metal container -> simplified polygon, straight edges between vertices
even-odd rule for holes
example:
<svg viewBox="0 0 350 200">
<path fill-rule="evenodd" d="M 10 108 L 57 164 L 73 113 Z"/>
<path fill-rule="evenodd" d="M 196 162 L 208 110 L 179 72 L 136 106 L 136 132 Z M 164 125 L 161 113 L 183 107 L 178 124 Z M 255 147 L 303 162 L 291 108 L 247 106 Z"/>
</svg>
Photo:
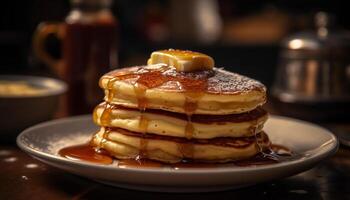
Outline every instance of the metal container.
<svg viewBox="0 0 350 200">
<path fill-rule="evenodd" d="M 44 77 L 14 75 L 0 75 L 0 81 L 11 82 L 21 82 L 37 88 L 44 89 L 42 93 L 26 95 L 19 95 L 21 94 L 14 95 L 3 93 L 0 94 L 0 109 L 2 113 L 0 117 L 1 124 L 0 129 L 0 134 L 3 140 L 13 139 L 18 133 L 24 129 L 37 123 L 51 119 L 57 109 L 60 96 L 67 91 L 67 85 L 60 80 Z"/>
<path fill-rule="evenodd" d="M 280 60 L 278 69 L 272 89 L 272 97 L 278 101 L 285 104 L 282 108 L 282 112 L 293 116 L 310 119 L 320 119 L 338 117 L 345 114 L 349 111 L 350 95 L 350 32 L 333 29 L 332 24 L 333 19 L 323 12 L 318 12 L 315 17 L 316 29 L 295 34 L 285 39 L 282 43 L 282 49 L 280 55 Z M 290 107 L 293 104 L 294 108 Z"/>
</svg>

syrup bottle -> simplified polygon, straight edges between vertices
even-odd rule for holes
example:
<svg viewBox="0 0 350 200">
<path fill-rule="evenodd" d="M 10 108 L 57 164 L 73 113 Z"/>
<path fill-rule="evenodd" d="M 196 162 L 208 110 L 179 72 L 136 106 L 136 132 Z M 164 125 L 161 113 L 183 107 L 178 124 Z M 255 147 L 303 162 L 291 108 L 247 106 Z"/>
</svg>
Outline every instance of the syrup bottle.
<svg viewBox="0 0 350 200">
<path fill-rule="evenodd" d="M 117 29 L 117 25 L 116 20 L 110 10 L 112 0 L 71 0 L 72 8 L 63 23 L 52 23 L 44 22 L 39 25 L 33 39 L 33 47 L 36 54 L 41 60 L 56 71 L 60 78 L 67 82 L 69 86 L 68 91 L 64 98 L 64 102 L 66 114 L 71 115 L 76 115 L 86 113 L 90 113 L 93 109 L 103 97 L 103 93 L 98 86 L 98 79 L 105 73 L 109 71 L 111 66 L 117 66 L 117 51 L 116 47 Z M 52 34 L 56 35 L 62 42 L 62 58 L 57 60 L 47 53 L 44 47 L 47 36 Z"/>
</svg>

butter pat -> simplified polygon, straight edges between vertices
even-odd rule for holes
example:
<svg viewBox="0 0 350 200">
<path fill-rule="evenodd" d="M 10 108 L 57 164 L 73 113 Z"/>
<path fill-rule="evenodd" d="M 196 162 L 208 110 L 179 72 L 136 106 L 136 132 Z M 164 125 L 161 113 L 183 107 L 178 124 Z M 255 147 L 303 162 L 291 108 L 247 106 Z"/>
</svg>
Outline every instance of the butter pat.
<svg viewBox="0 0 350 200">
<path fill-rule="evenodd" d="M 156 64 L 167 64 L 167 65 L 175 67 L 177 71 L 182 72 L 189 72 L 194 71 L 209 70 L 213 68 L 214 66 L 214 59 L 209 56 L 201 53 L 185 50 L 178 50 L 171 49 L 167 50 L 162 50 L 153 52 L 148 60 L 147 64 L 149 65 Z"/>
</svg>

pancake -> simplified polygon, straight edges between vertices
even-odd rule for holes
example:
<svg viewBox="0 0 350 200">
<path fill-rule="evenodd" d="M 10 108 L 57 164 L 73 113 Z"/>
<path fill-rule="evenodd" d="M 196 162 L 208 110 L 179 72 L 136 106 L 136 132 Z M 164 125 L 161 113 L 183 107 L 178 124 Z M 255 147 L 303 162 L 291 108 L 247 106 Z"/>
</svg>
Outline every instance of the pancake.
<svg viewBox="0 0 350 200">
<path fill-rule="evenodd" d="M 105 103 L 101 103 L 94 111 L 94 120 L 97 125 L 105 127 L 118 127 L 132 131 L 143 133 L 145 132 L 160 135 L 191 138 L 205 139 L 219 137 L 235 137 L 252 136 L 256 132 L 260 132 L 268 116 L 266 111 L 260 108 L 245 113 L 225 115 L 191 115 L 191 122 L 188 122 L 188 115 L 159 110 L 152 110 L 148 109 L 142 113 L 137 109 L 132 109 Z M 191 126 L 191 132 L 189 132 L 189 126 Z"/>
<path fill-rule="evenodd" d="M 180 113 L 193 114 L 224 115 L 227 114 L 242 113 L 250 111 L 265 103 L 266 99 L 266 89 L 264 85 L 257 81 L 241 75 L 216 68 L 212 70 L 188 72 L 177 72 L 174 67 L 159 64 L 157 65 L 141 66 L 119 69 L 108 73 L 101 77 L 100 82 L 100 86 L 105 90 L 105 101 L 114 104 L 132 108 L 146 109 L 158 109 Z"/>
<path fill-rule="evenodd" d="M 194 139 L 190 140 L 183 138 L 179 138 L 166 136 L 162 136 L 150 134 L 142 134 L 121 129 L 118 128 L 105 130 L 105 128 L 101 128 L 99 132 L 95 134 L 91 142 L 93 146 L 107 150 L 111 155 L 119 159 L 133 159 L 141 157 L 168 163 L 175 163 L 187 159 L 205 162 L 225 162 L 249 158 L 269 147 L 270 143 L 267 135 L 263 132 L 259 133 L 255 136 L 238 138 L 216 138 L 208 140 L 204 139 Z"/>
</svg>

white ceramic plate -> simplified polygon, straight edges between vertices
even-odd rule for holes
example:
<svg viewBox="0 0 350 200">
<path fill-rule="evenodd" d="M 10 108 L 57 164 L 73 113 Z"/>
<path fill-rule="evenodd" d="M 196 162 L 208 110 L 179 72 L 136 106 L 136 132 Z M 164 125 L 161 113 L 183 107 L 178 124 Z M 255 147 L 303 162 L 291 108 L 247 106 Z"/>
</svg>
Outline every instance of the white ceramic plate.
<svg viewBox="0 0 350 200">
<path fill-rule="evenodd" d="M 281 144 L 290 148 L 295 152 L 302 156 L 289 161 L 269 165 L 242 167 L 194 168 L 182 169 L 160 168 L 122 168 L 112 165 L 101 165 L 87 162 L 70 160 L 59 156 L 58 151 L 62 148 L 68 146 L 87 142 L 97 128 L 93 123 L 90 116 L 81 116 L 77 117 L 56 120 L 40 124 L 27 129 L 20 134 L 17 139 L 17 143 L 20 148 L 32 156 L 48 164 L 70 172 L 76 174 L 108 184 L 125 188 L 151 191 L 174 192 L 199 192 L 216 191 L 237 188 L 256 184 L 293 175 L 309 169 L 322 160 L 336 152 L 338 146 L 338 142 L 335 136 L 327 130 L 316 125 L 306 122 L 289 118 L 275 116 L 271 116 L 266 124 L 264 129 L 270 137 L 273 143 Z"/>
</svg>

